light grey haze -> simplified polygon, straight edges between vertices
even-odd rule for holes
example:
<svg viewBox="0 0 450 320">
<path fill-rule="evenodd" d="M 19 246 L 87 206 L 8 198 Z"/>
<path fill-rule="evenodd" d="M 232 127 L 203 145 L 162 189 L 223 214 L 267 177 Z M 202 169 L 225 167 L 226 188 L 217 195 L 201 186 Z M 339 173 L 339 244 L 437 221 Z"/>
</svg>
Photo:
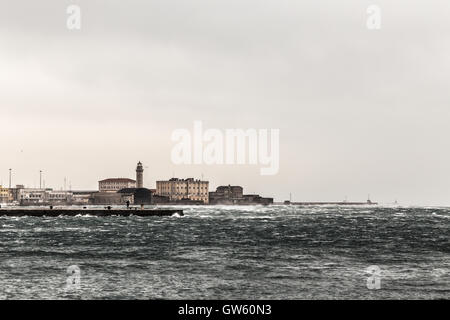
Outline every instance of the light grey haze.
<svg viewBox="0 0 450 320">
<path fill-rule="evenodd" d="M 278 201 L 288 199 L 291 191 L 295 201 L 334 200 L 365 200 L 369 192 L 373 200 L 388 203 L 397 200 L 403 204 L 450 205 L 450 2 L 446 0 L 415 1 L 249 0 L 161 0 L 135 1 L 96 0 L 50 1 L 0 0 L 0 182 L 8 186 L 8 168 L 14 168 L 13 184 L 39 186 L 39 170 L 43 170 L 47 187 L 61 188 L 65 176 L 75 189 L 95 189 L 99 179 L 110 177 L 134 177 L 135 164 L 141 160 L 145 166 L 145 187 L 154 187 L 154 180 L 172 177 L 201 177 L 210 180 L 212 188 L 224 184 L 241 184 L 245 192 L 273 196 Z M 173 165 L 170 160 L 172 130 L 180 128 L 192 129 L 194 120 L 201 120 L 206 128 L 273 128 L 280 129 L 280 171 L 276 176 L 260 176 L 259 166 Z M 80 5 L 82 13 L 82 30 L 70 32 L 66 27 L 66 7 L 71 4 Z M 382 9 L 382 30 L 368 30 L 366 8 L 374 3 Z"/>
</svg>

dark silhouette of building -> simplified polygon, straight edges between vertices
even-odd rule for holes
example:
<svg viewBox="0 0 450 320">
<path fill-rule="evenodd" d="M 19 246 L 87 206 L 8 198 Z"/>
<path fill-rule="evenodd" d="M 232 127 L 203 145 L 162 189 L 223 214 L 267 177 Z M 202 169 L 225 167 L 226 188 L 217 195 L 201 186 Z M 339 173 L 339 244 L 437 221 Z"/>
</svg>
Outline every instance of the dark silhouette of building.
<svg viewBox="0 0 450 320">
<path fill-rule="evenodd" d="M 132 203 L 136 205 L 148 205 L 152 204 L 152 193 L 150 189 L 142 188 L 127 188 L 125 189 L 119 190 L 118 193 L 123 194 L 133 195 L 133 201 L 129 202 Z"/>
<path fill-rule="evenodd" d="M 95 192 L 97 193 L 93 193 L 89 200 L 89 204 L 98 205 L 120 205 L 124 204 L 128 201 L 132 202 L 133 195 L 132 194 L 124 193 L 102 192 Z"/>
<path fill-rule="evenodd" d="M 209 203 L 215 205 L 213 204 L 230 205 L 244 205 L 259 204 L 266 205 L 273 204 L 273 198 L 264 198 L 258 195 L 244 195 L 242 186 L 233 186 L 229 185 L 227 186 L 221 186 L 217 187 L 216 192 L 209 192 Z"/>
<path fill-rule="evenodd" d="M 138 162 L 136 170 L 136 189 L 137 187 L 139 189 L 144 188 L 143 174 L 144 170 L 143 166 L 141 162 Z"/>
</svg>

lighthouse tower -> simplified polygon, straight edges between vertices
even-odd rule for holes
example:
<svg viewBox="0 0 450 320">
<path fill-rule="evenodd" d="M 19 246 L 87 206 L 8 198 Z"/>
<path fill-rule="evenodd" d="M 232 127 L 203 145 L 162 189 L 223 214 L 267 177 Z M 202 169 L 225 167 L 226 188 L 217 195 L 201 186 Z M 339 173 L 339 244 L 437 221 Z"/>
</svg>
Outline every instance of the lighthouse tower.
<svg viewBox="0 0 450 320">
<path fill-rule="evenodd" d="M 142 188 L 144 187 L 143 182 L 143 173 L 144 171 L 143 166 L 141 162 L 138 162 L 136 170 L 136 187 L 138 188 Z"/>
</svg>

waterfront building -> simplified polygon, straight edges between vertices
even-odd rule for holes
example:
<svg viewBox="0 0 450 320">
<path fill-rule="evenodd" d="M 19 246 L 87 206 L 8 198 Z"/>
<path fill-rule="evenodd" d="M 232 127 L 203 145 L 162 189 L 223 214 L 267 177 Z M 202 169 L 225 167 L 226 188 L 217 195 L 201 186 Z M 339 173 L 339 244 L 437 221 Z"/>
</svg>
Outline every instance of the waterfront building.
<svg viewBox="0 0 450 320">
<path fill-rule="evenodd" d="M 92 195 L 89 202 L 89 203 L 95 205 L 123 205 L 127 203 L 128 200 L 132 204 L 134 201 L 133 194 L 131 193 L 125 193 L 101 192 L 97 192 L 93 194 Z"/>
<path fill-rule="evenodd" d="M 99 181 L 99 191 L 102 192 L 116 192 L 122 189 L 131 188 L 136 188 L 136 181 L 131 179 L 125 178 L 108 178 L 110 179 L 106 179 Z"/>
<path fill-rule="evenodd" d="M 155 194 L 157 193 L 152 193 L 152 204 L 156 205 L 161 204 L 170 204 L 170 200 L 168 196 L 162 196 Z"/>
<path fill-rule="evenodd" d="M 259 204 L 266 205 L 273 204 L 273 198 L 265 198 L 258 195 L 250 194 L 244 195 L 242 186 L 233 186 L 229 185 L 227 186 L 221 186 L 217 187 L 216 192 L 209 192 L 209 203 L 215 205 L 213 204 L 230 205 L 244 205 Z"/>
<path fill-rule="evenodd" d="M 43 204 L 45 199 L 45 194 L 46 190 L 44 189 L 28 188 L 23 188 L 19 190 L 18 195 L 18 202 L 19 200 L 21 204 Z"/>
<path fill-rule="evenodd" d="M 181 201 L 187 200 L 198 201 L 205 204 L 209 203 L 209 181 L 196 180 L 192 178 L 182 179 L 177 178 L 173 178 L 167 181 L 156 181 L 156 195 L 161 196 L 168 197 L 171 202 Z"/>
<path fill-rule="evenodd" d="M 20 190 L 25 188 L 25 186 L 23 185 L 16 185 L 15 187 L 10 189 L 10 192 L 12 196 L 12 201 L 16 202 L 20 200 L 19 197 Z"/>
<path fill-rule="evenodd" d="M 260 195 L 256 194 L 246 194 L 248 195 L 243 195 L 244 201 L 241 203 L 238 204 L 253 204 L 268 205 L 273 204 L 274 201 L 273 198 L 265 197 L 261 197 Z"/>
<path fill-rule="evenodd" d="M 9 188 L 5 188 L 0 185 L 0 204 L 3 203 L 8 203 L 12 201 L 13 200 L 12 195 Z"/>
<path fill-rule="evenodd" d="M 129 195 L 131 198 L 130 202 L 131 204 L 140 205 L 148 205 L 152 204 L 152 193 L 150 189 L 142 188 L 129 188 L 125 189 L 122 189 L 117 192 L 123 195 Z"/>
<path fill-rule="evenodd" d="M 243 187 L 239 186 L 233 186 L 229 185 L 227 186 L 220 186 L 216 188 L 216 192 L 211 192 L 210 195 L 210 199 L 212 195 L 214 198 L 231 199 L 238 199 L 243 198 Z"/>
<path fill-rule="evenodd" d="M 70 191 L 55 191 L 51 189 L 24 188 L 23 188 L 18 190 L 18 200 L 21 205 L 58 204 L 64 205 L 72 203 L 73 193 Z"/>
<path fill-rule="evenodd" d="M 83 191 L 79 190 L 81 191 L 73 191 L 73 195 L 72 202 L 73 205 L 88 205 L 90 202 L 93 194 L 97 193 L 97 191 Z"/>
</svg>

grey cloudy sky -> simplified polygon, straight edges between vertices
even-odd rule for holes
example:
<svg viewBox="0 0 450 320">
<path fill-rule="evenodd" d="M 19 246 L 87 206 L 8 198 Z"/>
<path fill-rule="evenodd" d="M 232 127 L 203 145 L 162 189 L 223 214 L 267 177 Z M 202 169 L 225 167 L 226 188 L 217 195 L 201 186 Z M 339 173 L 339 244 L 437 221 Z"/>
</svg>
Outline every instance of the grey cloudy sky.
<svg viewBox="0 0 450 320">
<path fill-rule="evenodd" d="M 146 165 L 146 187 L 154 187 L 154 180 L 172 177 L 203 176 L 211 181 L 211 189 L 222 184 L 242 184 L 248 193 L 257 192 L 284 201 L 292 191 L 294 200 L 365 200 L 369 192 L 374 200 L 387 203 L 397 200 L 404 204 L 450 205 L 450 110 L 450 2 L 446 0 L 415 1 L 361 0 L 336 1 L 330 0 L 170 0 L 124 1 L 104 0 L 42 1 L 0 0 L 0 134 L 1 138 L 0 181 L 8 185 L 8 168 L 14 168 L 13 184 L 21 183 L 31 187 L 39 185 L 39 170 L 43 169 L 47 186 L 61 188 L 65 176 L 76 189 L 94 189 L 101 178 L 119 176 L 132 177 L 138 159 Z M 259 166 L 173 165 L 170 158 L 172 131 L 179 128 L 192 129 L 194 120 L 202 120 L 205 128 L 280 128 L 280 171 L 276 176 L 259 176 Z M 66 27 L 66 7 L 71 4 L 80 5 L 82 13 L 82 30 L 70 32 Z M 366 8 L 374 3 L 382 8 L 382 28 L 375 31 L 366 29 Z"/>
</svg>

